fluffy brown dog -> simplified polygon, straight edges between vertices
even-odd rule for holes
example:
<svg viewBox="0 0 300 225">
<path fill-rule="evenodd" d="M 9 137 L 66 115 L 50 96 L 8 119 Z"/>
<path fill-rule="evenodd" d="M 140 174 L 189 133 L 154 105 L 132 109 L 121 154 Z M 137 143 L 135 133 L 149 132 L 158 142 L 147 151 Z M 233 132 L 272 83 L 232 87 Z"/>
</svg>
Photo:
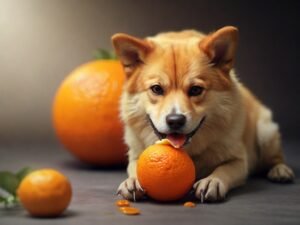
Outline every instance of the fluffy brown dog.
<svg viewBox="0 0 300 225">
<path fill-rule="evenodd" d="M 238 30 L 234 27 L 228 26 L 207 35 L 191 30 L 163 33 L 153 37 L 141 39 L 124 34 L 115 34 L 112 38 L 113 45 L 124 67 L 127 79 L 121 101 L 121 116 L 125 124 L 125 140 L 130 149 L 128 153 L 129 159 L 128 172 L 129 178 L 120 184 L 118 191 L 126 199 L 141 198 L 144 193 L 136 177 L 136 162 L 139 156 L 144 149 L 159 139 L 168 138 L 177 147 L 183 146 L 195 163 L 198 181 L 194 184 L 195 196 L 203 201 L 215 201 L 222 200 L 230 189 L 243 184 L 249 174 L 259 170 L 268 171 L 267 176 L 270 180 L 278 182 L 291 182 L 294 177 L 293 171 L 285 164 L 281 146 L 280 135 L 277 124 L 272 121 L 272 113 L 247 89 L 238 81 L 233 70 L 233 65 L 238 38 Z"/>
</svg>

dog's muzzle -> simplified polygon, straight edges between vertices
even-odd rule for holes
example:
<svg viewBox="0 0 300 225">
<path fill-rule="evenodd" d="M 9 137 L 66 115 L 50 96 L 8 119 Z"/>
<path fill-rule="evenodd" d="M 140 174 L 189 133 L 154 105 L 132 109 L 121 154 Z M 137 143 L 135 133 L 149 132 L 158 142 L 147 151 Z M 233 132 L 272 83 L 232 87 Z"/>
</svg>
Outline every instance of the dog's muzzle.
<svg viewBox="0 0 300 225">
<path fill-rule="evenodd" d="M 159 132 L 157 128 L 155 126 L 149 115 L 147 115 L 148 120 L 153 130 L 156 135 L 160 140 L 163 139 L 167 138 L 171 142 L 174 147 L 178 148 L 189 143 L 190 142 L 192 138 L 196 133 L 202 126 L 206 118 L 206 116 L 203 116 L 196 128 L 189 133 L 185 134 L 177 132 L 172 132 L 168 134 L 163 133 Z M 183 138 L 185 139 L 183 143 L 183 144 L 178 145 L 174 142 L 176 142 L 176 139 L 181 139 Z M 180 142 L 182 142 L 181 140 Z"/>
</svg>

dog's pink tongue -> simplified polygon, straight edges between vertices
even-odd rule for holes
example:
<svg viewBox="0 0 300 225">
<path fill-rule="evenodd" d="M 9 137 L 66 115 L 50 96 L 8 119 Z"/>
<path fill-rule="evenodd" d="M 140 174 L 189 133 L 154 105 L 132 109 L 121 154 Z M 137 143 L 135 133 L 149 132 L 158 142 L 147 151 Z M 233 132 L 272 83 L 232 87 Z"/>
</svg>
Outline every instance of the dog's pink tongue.
<svg viewBox="0 0 300 225">
<path fill-rule="evenodd" d="M 166 138 L 170 141 L 173 146 L 173 147 L 178 148 L 180 148 L 185 144 L 186 140 L 186 136 L 182 134 L 168 134 Z"/>
</svg>

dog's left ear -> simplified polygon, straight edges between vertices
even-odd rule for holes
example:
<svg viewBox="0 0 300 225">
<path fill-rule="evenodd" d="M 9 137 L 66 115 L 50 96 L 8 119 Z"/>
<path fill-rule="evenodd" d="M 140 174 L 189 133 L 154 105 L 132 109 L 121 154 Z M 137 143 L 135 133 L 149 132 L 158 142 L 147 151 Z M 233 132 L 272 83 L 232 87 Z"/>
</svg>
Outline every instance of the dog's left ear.
<svg viewBox="0 0 300 225">
<path fill-rule="evenodd" d="M 117 55 L 119 58 L 124 67 L 125 72 L 128 77 L 133 73 L 137 66 L 144 62 L 145 58 L 150 51 L 151 51 L 152 47 L 148 41 L 141 39 L 125 34 L 121 33 L 120 33 L 113 35 L 111 39 Z"/>
<path fill-rule="evenodd" d="M 231 26 L 226 26 L 209 35 L 202 40 L 201 40 L 199 45 L 202 50 L 206 53 L 209 58 L 211 63 L 215 66 L 219 68 L 223 71 L 227 73 L 232 69 L 238 40 L 238 28 Z"/>
</svg>

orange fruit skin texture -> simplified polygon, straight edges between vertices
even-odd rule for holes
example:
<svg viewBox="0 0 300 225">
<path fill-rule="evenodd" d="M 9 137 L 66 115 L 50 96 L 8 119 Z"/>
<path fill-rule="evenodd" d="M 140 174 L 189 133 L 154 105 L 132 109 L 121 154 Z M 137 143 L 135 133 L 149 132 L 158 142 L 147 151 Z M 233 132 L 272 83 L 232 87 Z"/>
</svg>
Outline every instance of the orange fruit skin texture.
<svg viewBox="0 0 300 225">
<path fill-rule="evenodd" d="M 176 149 L 169 145 L 161 144 L 156 144 L 147 148 L 140 156 L 137 166 L 137 176 L 140 183 L 146 192 L 148 196 L 156 200 L 161 201 L 173 201 L 178 200 L 183 197 L 191 188 L 195 180 L 195 168 L 192 160 L 184 150 L 180 149 Z"/>
<path fill-rule="evenodd" d="M 63 81 L 56 94 L 53 106 L 53 121 L 57 136 L 63 145 L 72 153 L 81 160 L 87 163 L 102 166 L 108 166 L 122 164 L 126 162 L 126 147 L 123 141 L 123 126 L 119 118 L 119 100 L 125 78 L 122 66 L 118 60 L 97 60 L 83 65 L 76 69 Z"/>
<path fill-rule="evenodd" d="M 72 191 L 70 182 L 64 175 L 57 171 L 52 169 L 41 169 L 33 172 L 26 176 L 22 181 L 17 191 L 18 196 L 22 204 L 28 211 L 32 216 L 41 217 L 55 217 L 60 215 L 68 206 L 71 200 L 72 195 Z"/>
</svg>

